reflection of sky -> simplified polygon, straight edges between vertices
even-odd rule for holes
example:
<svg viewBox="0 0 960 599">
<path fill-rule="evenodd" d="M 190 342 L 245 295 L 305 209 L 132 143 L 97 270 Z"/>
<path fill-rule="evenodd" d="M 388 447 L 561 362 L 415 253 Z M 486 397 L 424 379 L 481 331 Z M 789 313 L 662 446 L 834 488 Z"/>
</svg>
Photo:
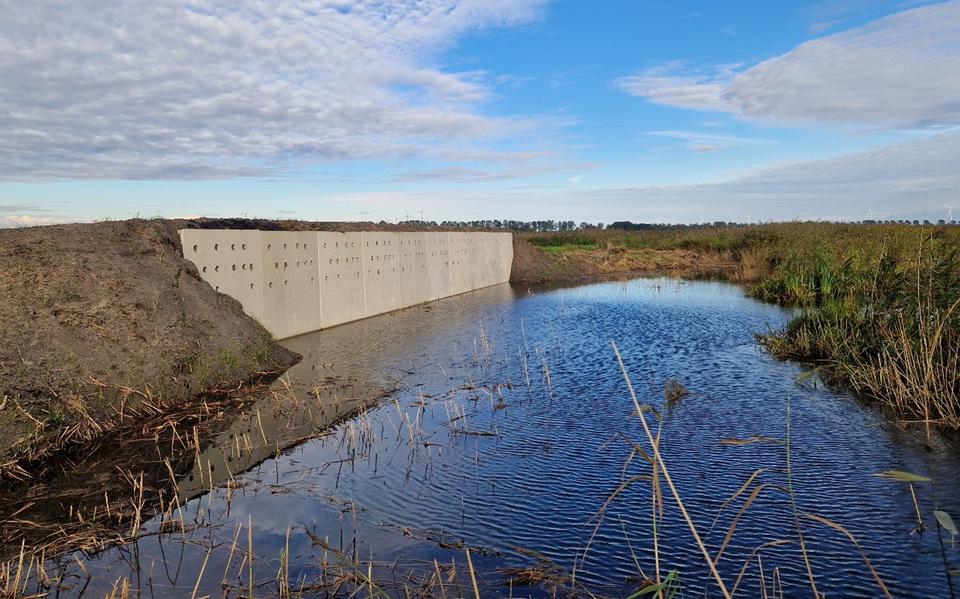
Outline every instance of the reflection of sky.
<svg viewBox="0 0 960 599">
<path fill-rule="evenodd" d="M 301 527 L 307 526 L 336 547 L 353 539 L 350 500 L 356 501 L 361 557 L 411 565 L 419 558 L 462 561 L 462 551 L 440 551 L 436 538 L 504 551 L 503 558 L 479 558 L 482 579 L 498 585 L 497 567 L 530 563 L 512 548 L 534 549 L 569 569 L 593 529 L 592 517 L 621 479 L 627 452 L 621 433 L 639 441 L 641 432 L 608 342 L 617 341 L 642 401 L 657 405 L 664 413 L 663 454 L 688 508 L 716 551 L 736 508 L 728 510 L 713 530 L 706 532 L 718 508 L 758 468 L 768 468 L 760 480 L 783 485 L 784 446 L 765 443 L 734 447 L 720 445 L 720 439 L 762 435 L 783 440 L 788 406 L 792 415 L 792 465 L 800 509 L 837 520 L 857 536 L 891 587 L 932 596 L 944 593 L 941 560 L 935 532 L 911 536 L 914 506 L 902 487 L 872 475 L 893 468 L 934 474 L 940 507 L 959 513 L 958 456 L 942 449 L 926 455 L 915 436 L 887 431 L 874 411 L 847 397 L 795 383 L 798 366 L 775 362 L 755 349 L 751 333 L 784 324 L 786 311 L 745 298 L 740 288 L 718 283 L 684 283 L 661 279 L 592 285 L 530 295 L 505 285 L 298 338 L 291 343 L 306 355 L 305 364 L 326 364 L 345 377 L 384 372 L 404 387 L 370 413 L 339 426 L 335 435 L 310 441 L 245 474 L 225 516 L 222 491 L 192 501 L 185 509 L 226 523 L 212 534 L 229 542 L 236 522 L 254 521 L 256 554 L 271 561 L 259 567 L 258 579 L 273 575 L 290 526 L 292 574 L 314 572 L 323 550 L 311 546 Z M 635 573 L 627 536 L 643 567 L 650 572 L 649 490 L 641 484 L 627 489 L 611 506 L 579 578 L 616 594 L 625 577 Z M 835 531 L 810 524 L 804 530 L 821 591 L 838 596 L 872 596 L 874 587 L 857 551 Z M 745 514 L 720 566 L 732 578 L 751 549 L 762 542 L 790 535 L 792 516 L 784 498 L 769 488 Z M 706 572 L 686 530 L 669 500 L 661 547 L 667 567 L 681 570 L 687 590 L 696 593 Z M 780 566 L 788 589 L 804 589 L 805 574 L 795 546 L 766 552 L 765 567 Z M 371 451 L 352 463 L 328 464 L 346 458 L 346 439 L 360 429 L 375 433 Z M 669 377 L 679 379 L 692 393 L 671 411 L 663 407 L 662 386 Z M 453 434 L 447 422 L 462 409 L 467 416 L 454 425 L 472 432 L 496 431 L 497 437 Z M 203 549 L 191 548 L 183 579 L 192 584 Z M 917 486 L 920 503 L 929 514 L 932 499 L 929 486 Z M 213 557 L 210 584 L 221 577 L 223 559 Z M 405 417 L 424 433 L 412 447 Z M 154 538 L 141 541 L 142 555 L 157 556 Z M 521 350 L 526 342 L 530 384 L 527 388 Z M 175 535 L 165 538 L 166 551 L 178 547 Z M 549 367 L 551 387 L 544 385 L 543 360 Z M 643 472 L 638 458 L 626 472 Z M 422 412 L 416 407 L 421 393 L 427 400 Z M 408 526 L 415 538 L 397 532 Z"/>
</svg>

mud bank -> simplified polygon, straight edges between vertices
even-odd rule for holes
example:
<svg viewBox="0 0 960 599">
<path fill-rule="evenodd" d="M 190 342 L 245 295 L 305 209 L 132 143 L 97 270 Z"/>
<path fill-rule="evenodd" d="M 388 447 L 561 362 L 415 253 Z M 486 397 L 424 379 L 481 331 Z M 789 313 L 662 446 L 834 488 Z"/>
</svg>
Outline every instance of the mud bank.
<svg viewBox="0 0 960 599">
<path fill-rule="evenodd" d="M 732 256 L 714 252 L 701 252 L 693 250 L 647 250 L 635 251 L 616 248 L 569 249 L 559 252 L 547 251 L 514 234 L 514 258 L 510 281 L 516 283 L 538 283 L 578 281 L 611 275 L 669 275 L 692 279 L 720 279 L 735 282 L 753 282 L 757 277 L 745 268 L 743 262 Z"/>
<path fill-rule="evenodd" d="M 282 372 L 297 362 L 300 356 L 278 345 L 257 322 L 244 314 L 238 302 L 213 290 L 184 257 L 176 231 L 184 222 L 135 220 L 0 231 L 0 475 L 25 477 L 35 473 L 45 458 L 131 425 L 146 416 L 156 414 L 209 393 L 221 393 Z"/>
</svg>

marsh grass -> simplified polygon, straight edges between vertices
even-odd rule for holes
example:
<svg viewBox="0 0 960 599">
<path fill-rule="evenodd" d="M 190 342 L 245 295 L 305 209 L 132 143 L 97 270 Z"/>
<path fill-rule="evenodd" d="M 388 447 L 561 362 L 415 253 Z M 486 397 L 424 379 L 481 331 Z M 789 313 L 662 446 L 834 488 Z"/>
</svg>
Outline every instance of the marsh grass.
<svg viewBox="0 0 960 599">
<path fill-rule="evenodd" d="M 878 401 L 896 417 L 902 420 L 960 428 L 960 249 L 934 237 L 919 238 L 909 253 L 894 254 L 882 248 L 878 254 L 863 258 L 836 256 L 818 246 L 809 261 L 795 258 L 785 262 L 755 289 L 759 297 L 800 305 L 802 311 L 783 329 L 758 335 L 761 345 L 775 356 L 814 363 L 826 380 Z"/>
</svg>

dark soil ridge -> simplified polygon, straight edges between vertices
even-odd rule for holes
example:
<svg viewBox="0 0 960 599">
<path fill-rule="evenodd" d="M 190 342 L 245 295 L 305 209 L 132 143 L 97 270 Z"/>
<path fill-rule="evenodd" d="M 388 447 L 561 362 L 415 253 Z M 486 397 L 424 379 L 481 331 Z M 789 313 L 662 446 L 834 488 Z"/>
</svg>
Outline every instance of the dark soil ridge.
<svg viewBox="0 0 960 599">
<path fill-rule="evenodd" d="M 38 464 L 79 445 L 104 438 L 144 418 L 208 394 L 234 389 L 256 380 L 280 374 L 299 360 L 299 356 L 276 343 L 265 329 L 243 312 L 239 302 L 212 289 L 184 256 L 177 231 L 186 221 L 129 221 L 0 230 L 0 477 L 29 477 Z"/>
</svg>

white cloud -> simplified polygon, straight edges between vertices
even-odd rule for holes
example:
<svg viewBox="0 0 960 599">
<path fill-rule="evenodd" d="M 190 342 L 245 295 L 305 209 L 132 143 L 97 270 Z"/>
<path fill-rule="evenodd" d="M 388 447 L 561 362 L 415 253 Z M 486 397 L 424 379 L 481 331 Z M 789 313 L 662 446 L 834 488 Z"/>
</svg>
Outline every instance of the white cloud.
<svg viewBox="0 0 960 599">
<path fill-rule="evenodd" d="M 520 24 L 535 19 L 544 0 L 425 0 L 410 2 L 275 0 L 123 0 L 115 2 L 88 0 L 0 0 L 0 173 L 0 179 L 21 180 L 87 178 L 208 178 L 281 172 L 287 167 L 317 161 L 476 151 L 476 144 L 510 134 L 530 124 L 521 119 L 483 117 L 474 105 L 488 96 L 482 74 L 446 72 L 432 65 L 432 59 L 465 31 Z"/>
<path fill-rule="evenodd" d="M 36 226 L 56 224 L 66 221 L 64 219 L 55 217 L 42 217 L 26 214 L 0 214 L 0 228 L 10 228 Z"/>
<path fill-rule="evenodd" d="M 783 164 L 758 170 L 720 182 L 690 185 L 597 190 L 595 195 L 612 204 L 633 204 L 635 213 L 651 215 L 650 220 L 693 222 L 702 213 L 708 213 L 710 220 L 741 220 L 749 211 L 756 219 L 781 220 L 804 217 L 843 220 L 860 220 L 871 214 L 878 218 L 943 218 L 943 205 L 956 199 L 960 189 L 960 172 L 955 165 L 960 152 L 960 129 L 940 134 L 828 159 Z"/>
<path fill-rule="evenodd" d="M 838 124 L 871 128 L 905 129 L 947 127 L 960 124 L 960 2 L 955 0 L 896 13 L 855 29 L 809 41 L 780 56 L 769 59 L 744 70 L 725 66 L 707 71 L 692 71 L 682 63 L 672 63 L 621 79 L 617 82 L 627 92 L 660 104 L 691 109 L 727 112 L 743 118 L 790 123 Z"/>
<path fill-rule="evenodd" d="M 725 65 L 708 73 L 693 71 L 687 68 L 686 64 L 678 61 L 648 69 L 639 74 L 622 78 L 617 81 L 618 85 L 627 92 L 658 104 L 696 110 L 733 112 L 735 107 L 724 99 L 724 95 L 729 77 L 736 65 Z"/>
<path fill-rule="evenodd" d="M 350 194 L 316 199 L 319 212 L 332 202 L 389 216 L 399 206 L 418 206 L 431 220 L 489 218 L 542 219 L 547 205 L 551 218 L 596 221 L 630 220 L 644 222 L 698 222 L 703 219 L 744 221 L 749 213 L 754 221 L 802 218 L 834 220 L 858 220 L 867 218 L 924 219 L 935 220 L 946 217 L 945 204 L 959 205 L 960 171 L 956 167 L 956 157 L 960 155 L 960 130 L 950 132 L 829 159 L 783 164 L 709 183 L 684 185 L 596 188 L 562 186 L 521 188 L 498 191 L 422 191 Z"/>
<path fill-rule="evenodd" d="M 694 152 L 713 152 L 735 147 L 772 145 L 778 143 L 773 140 L 762 138 L 745 137 L 697 131 L 664 130 L 645 132 L 650 136 L 671 138 L 684 141 L 688 149 Z"/>
</svg>

